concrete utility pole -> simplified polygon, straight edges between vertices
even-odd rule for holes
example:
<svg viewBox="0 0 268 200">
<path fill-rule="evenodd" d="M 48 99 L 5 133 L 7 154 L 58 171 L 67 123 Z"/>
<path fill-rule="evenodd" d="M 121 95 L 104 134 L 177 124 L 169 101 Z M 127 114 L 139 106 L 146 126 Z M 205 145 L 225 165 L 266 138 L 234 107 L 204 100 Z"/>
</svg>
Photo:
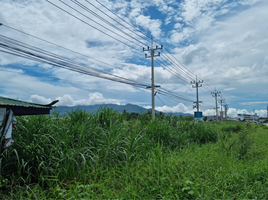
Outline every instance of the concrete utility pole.
<svg viewBox="0 0 268 200">
<path fill-rule="evenodd" d="M 225 111 L 225 120 L 227 120 L 227 114 L 228 108 L 228 104 L 226 104 L 224 105 Z"/>
<path fill-rule="evenodd" d="M 225 99 L 221 99 L 220 98 L 219 103 L 221 103 L 221 122 L 223 122 L 223 117 L 222 104 L 223 103 L 225 102 Z"/>
<path fill-rule="evenodd" d="M 148 46 L 147 49 L 143 48 L 143 51 L 150 51 L 150 55 L 149 57 L 146 53 L 145 56 L 145 58 L 151 58 L 151 80 L 152 96 L 152 119 L 155 119 L 155 97 L 154 99 L 155 93 L 155 87 L 161 87 L 159 86 L 155 86 L 154 83 L 154 57 L 159 56 L 160 56 L 160 52 L 157 52 L 159 53 L 155 55 L 155 51 L 158 50 L 163 49 L 163 45 L 161 45 L 160 49 L 156 44 L 156 48 L 153 48 L 153 36 L 151 36 L 151 47 Z"/>
<path fill-rule="evenodd" d="M 215 88 L 215 92 L 211 92 L 213 98 L 214 96 L 215 98 L 216 106 L 215 110 L 216 108 L 216 120 L 218 123 L 218 112 L 217 101 L 217 97 L 221 95 L 220 94 L 221 92 L 216 91 L 216 90 Z"/>
<path fill-rule="evenodd" d="M 195 108 L 197 108 L 197 112 L 199 112 L 199 103 L 202 103 L 202 101 L 199 101 L 198 92 L 198 87 L 202 87 L 203 80 L 201 80 L 197 81 L 197 74 L 196 77 L 196 81 L 191 81 L 191 84 L 193 84 L 192 87 L 195 88 L 196 88 L 196 95 L 197 101 L 193 103 L 196 103 L 196 106 L 193 106 L 193 110 Z"/>
</svg>

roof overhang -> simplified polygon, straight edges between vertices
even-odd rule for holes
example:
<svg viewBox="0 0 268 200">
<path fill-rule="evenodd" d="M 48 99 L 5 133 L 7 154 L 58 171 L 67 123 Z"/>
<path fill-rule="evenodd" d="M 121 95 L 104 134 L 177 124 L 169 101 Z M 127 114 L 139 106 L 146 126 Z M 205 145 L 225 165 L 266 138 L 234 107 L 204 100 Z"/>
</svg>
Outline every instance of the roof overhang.
<svg viewBox="0 0 268 200">
<path fill-rule="evenodd" d="M 3 108 L 12 109 L 13 112 L 15 116 L 30 115 L 37 115 L 50 114 L 50 110 L 55 107 L 53 105 L 57 103 L 60 100 L 56 100 L 52 102 L 49 104 L 45 105 L 32 103 L 8 98 L 4 97 L 0 97 L 0 108 Z"/>
<path fill-rule="evenodd" d="M 5 105 L 0 105 L 0 108 L 4 108 L 11 109 L 13 112 L 15 116 L 30 115 L 37 115 L 50 114 L 50 110 L 53 108 L 44 108 L 28 107 L 19 106 Z"/>
</svg>

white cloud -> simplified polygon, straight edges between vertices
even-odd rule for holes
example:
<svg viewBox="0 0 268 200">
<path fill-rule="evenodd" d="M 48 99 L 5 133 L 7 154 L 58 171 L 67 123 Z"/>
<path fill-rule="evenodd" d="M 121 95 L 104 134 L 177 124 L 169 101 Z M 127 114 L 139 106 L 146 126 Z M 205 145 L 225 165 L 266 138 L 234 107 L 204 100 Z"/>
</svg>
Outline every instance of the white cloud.
<svg viewBox="0 0 268 200">
<path fill-rule="evenodd" d="M 236 88 L 226 88 L 222 91 L 227 91 L 236 90 Z"/>
<path fill-rule="evenodd" d="M 35 95 L 31 95 L 30 100 L 31 102 L 40 104 L 44 104 L 45 105 L 51 103 L 52 101 L 50 98 L 46 99 L 45 97 L 37 95 L 36 93 Z"/>
<path fill-rule="evenodd" d="M 217 85 L 218 90 L 223 90 L 231 94 L 235 87 L 236 94 L 255 92 L 266 93 L 265 86 L 268 82 L 266 78 L 268 74 L 266 53 L 268 49 L 267 41 L 268 27 L 264 16 L 268 16 L 267 13 L 268 1 L 258 4 L 236 14 L 233 14 L 219 21 L 215 21 L 213 25 L 210 26 L 210 30 L 205 34 L 200 35 L 197 42 L 188 46 L 175 49 L 176 55 L 177 58 L 185 63 L 191 71 L 193 71 L 211 85 Z M 182 34 L 180 39 L 191 37 L 191 34 Z"/>
<path fill-rule="evenodd" d="M 203 116 L 215 116 L 216 114 L 215 109 L 208 109 L 203 111 Z"/>
<path fill-rule="evenodd" d="M 250 105 L 263 104 L 268 104 L 268 101 L 257 101 L 253 102 L 245 102 L 239 103 L 242 105 Z"/>
<path fill-rule="evenodd" d="M 137 24 L 138 25 L 144 28 L 145 29 L 150 30 L 151 33 L 154 37 L 159 38 L 161 33 L 161 27 L 160 29 L 162 22 L 160 20 L 154 19 L 150 19 L 150 16 L 138 15 L 139 16 L 135 17 L 135 20 Z"/>
<path fill-rule="evenodd" d="M 204 61 L 203 58 L 206 58 L 209 51 L 206 46 L 202 43 L 200 43 L 196 45 L 189 45 L 182 53 L 183 61 L 187 66 L 189 63 L 196 62 Z"/>
<path fill-rule="evenodd" d="M 154 108 L 158 111 L 169 113 L 171 112 L 172 113 L 182 112 L 183 113 L 188 113 L 193 114 L 193 110 L 188 108 L 189 107 L 186 107 L 183 103 L 179 103 L 178 105 L 171 107 L 169 107 L 165 105 L 161 107 L 162 106 L 158 106 Z"/>
<path fill-rule="evenodd" d="M 175 29 L 181 29 L 183 25 L 180 23 L 176 23 L 174 26 Z"/>
<path fill-rule="evenodd" d="M 239 0 L 231 2 L 224 0 L 187 0 L 183 1 L 169 0 L 143 1 L 144 0 L 116 1 L 102 0 L 106 6 L 114 11 L 126 20 L 152 33 L 162 41 L 173 42 L 169 48 L 176 47 L 173 52 L 177 59 L 186 64 L 188 69 L 203 78 L 205 82 L 218 89 L 226 92 L 226 100 L 239 101 L 241 94 L 253 94 L 260 93 L 265 94 L 267 90 L 268 60 L 268 38 L 267 13 L 268 3 L 264 0 Z M 129 48 L 123 45 L 62 12 L 44 1 L 36 0 L 24 0 L 18 1 L 2 0 L 0 10 L 0 22 L 30 33 L 110 64 L 125 70 L 114 69 L 92 60 L 57 48 L 0 26 L 1 34 L 26 42 L 68 57 L 74 60 L 99 69 L 108 71 L 135 81 L 150 84 L 151 72 L 149 61 L 143 61 L 145 55 L 136 53 Z M 144 95 L 150 92 L 137 89 L 130 86 L 112 82 L 84 75 L 45 65 L 37 65 L 30 61 L 4 54 L 0 54 L 0 65 L 13 64 L 12 68 L 6 68 L 16 73 L 0 72 L 2 95 L 18 98 L 28 99 L 31 94 L 37 94 L 41 96 L 33 96 L 37 101 L 44 102 L 59 97 L 64 104 L 75 105 L 82 99 L 80 103 L 87 104 L 98 101 L 103 102 L 105 98 L 96 95 L 97 92 L 106 96 L 124 99 L 129 102 L 148 102 L 150 98 L 144 99 Z M 163 88 L 170 89 L 184 95 L 194 96 L 194 90 L 169 72 L 156 64 L 155 71 L 155 81 Z M 157 20 L 153 14 L 147 12 L 149 7 L 154 7 L 161 13 L 162 17 Z M 192 108 L 187 109 L 178 105 L 169 109 L 184 111 L 192 113 Z M 43 77 L 32 77 L 34 73 L 44 76 L 52 76 L 60 79 L 56 81 Z M 206 102 L 214 102 L 212 98 L 207 94 L 199 100 Z M 86 97 L 88 93 L 95 94 L 94 97 Z M 170 29 L 164 30 L 164 25 L 169 25 Z M 216 112 L 212 109 L 204 112 L 209 113 Z M 104 9 L 95 2 L 96 7 Z M 95 16 L 91 18 L 100 22 Z M 244 95 L 250 99 L 250 95 Z M 168 109 L 160 107 L 159 109 Z"/>
<path fill-rule="evenodd" d="M 55 99 L 59 100 L 59 102 L 55 105 L 58 106 L 73 106 L 84 105 L 82 106 L 101 104 L 115 104 L 120 105 L 123 100 L 120 101 L 115 99 L 108 99 L 104 98 L 102 94 L 97 92 L 93 93 L 91 93 L 88 95 L 88 99 L 82 99 L 74 100 L 72 96 L 67 94 L 64 95 Z M 46 98 L 42 96 L 40 96 L 36 94 L 37 95 L 31 95 L 30 100 L 32 102 L 42 104 L 47 104 L 51 102 L 51 100 L 50 98 Z"/>
<path fill-rule="evenodd" d="M 3 91 L 11 97 L 22 99 L 25 99 L 29 97 L 29 94 L 37 94 L 41 92 L 43 96 L 47 96 L 54 97 L 57 95 L 63 95 L 65 90 L 72 94 L 76 95 L 83 91 L 82 90 L 78 88 L 69 85 L 69 84 L 57 82 L 57 83 L 51 81 L 50 77 L 36 77 L 28 75 L 20 69 L 3 68 L 1 67 L 4 71 L 1 71 L 0 75 L 2 91 Z"/>
<path fill-rule="evenodd" d="M 228 116 L 235 118 L 236 116 L 237 118 L 237 114 L 244 114 L 244 113 L 253 115 L 254 113 L 253 111 L 250 111 L 250 112 L 245 109 L 241 109 L 229 108 L 228 113 L 227 112 Z M 267 117 L 267 110 L 263 110 L 263 109 L 261 110 L 255 110 L 255 113 L 257 113 L 258 116 L 261 117 Z"/>
</svg>

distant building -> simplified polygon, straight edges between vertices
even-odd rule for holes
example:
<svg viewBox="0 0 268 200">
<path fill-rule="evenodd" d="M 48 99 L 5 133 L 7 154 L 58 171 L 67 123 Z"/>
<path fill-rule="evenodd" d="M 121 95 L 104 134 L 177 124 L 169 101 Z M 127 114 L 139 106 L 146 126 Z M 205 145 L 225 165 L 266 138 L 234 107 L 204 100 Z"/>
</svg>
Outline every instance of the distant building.
<svg viewBox="0 0 268 200">
<path fill-rule="evenodd" d="M 216 121 L 217 117 L 215 116 L 207 116 L 207 121 Z M 222 120 L 221 119 L 219 115 L 218 117 L 218 121 Z"/>
<path fill-rule="evenodd" d="M 241 121 L 258 121 L 259 117 L 256 112 L 254 115 L 244 114 L 238 114 L 238 115 L 237 119 Z"/>
<path fill-rule="evenodd" d="M 259 122 L 262 123 L 263 123 L 263 122 L 268 120 L 268 118 L 261 118 L 263 117 L 259 118 Z"/>
</svg>

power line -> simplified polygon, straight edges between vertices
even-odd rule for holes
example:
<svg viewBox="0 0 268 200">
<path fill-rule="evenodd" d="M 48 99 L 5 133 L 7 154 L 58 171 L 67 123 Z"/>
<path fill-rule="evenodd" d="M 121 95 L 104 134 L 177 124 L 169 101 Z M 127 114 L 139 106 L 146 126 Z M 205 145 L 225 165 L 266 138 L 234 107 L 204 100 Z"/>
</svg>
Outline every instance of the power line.
<svg viewBox="0 0 268 200">
<path fill-rule="evenodd" d="M 124 44 L 132 49 L 137 50 L 135 51 L 141 52 L 140 50 L 132 46 L 131 46 L 128 44 L 112 36 L 97 28 L 83 20 L 77 17 L 64 9 L 56 5 L 48 0 L 45 0 L 49 3 L 63 11 L 68 14 L 82 22 L 91 27 L 110 37 L 114 39 L 123 44 Z"/>
<path fill-rule="evenodd" d="M 99 60 L 84 54 L 82 54 L 78 52 L 67 48 L 57 44 L 41 38 L 25 32 L 9 26 L 4 24 L 2 24 L 2 26 L 10 29 L 21 33 L 29 36 L 42 41 L 58 47 L 74 53 L 88 58 L 90 59 L 98 62 L 111 67 L 114 68 L 124 71 L 128 72 L 135 75 L 143 78 L 151 80 L 147 77 L 143 76 L 137 74 L 130 71 L 125 70 L 121 68 L 117 67 L 105 62 Z"/>
<path fill-rule="evenodd" d="M 169 65 L 168 68 L 170 69 L 165 68 L 166 69 L 174 75 L 182 80 L 186 82 L 193 79 L 194 74 L 185 67 L 181 62 L 177 60 L 173 54 L 171 54 L 169 50 L 165 48 L 164 50 L 168 52 L 167 53 L 163 51 L 162 50 L 163 56 L 166 60 L 165 61 L 162 57 L 161 59 Z M 146 45 L 146 44 L 139 40 L 122 30 L 118 28 L 113 24 L 102 17 L 88 8 L 77 0 L 71 0 L 72 2 L 78 6 L 112 27 L 131 38 L 136 41 L 144 45 Z M 113 36 L 88 23 L 80 18 L 72 14 L 61 7 L 54 4 L 48 0 L 45 0 L 49 3 L 53 5 L 68 14 L 84 23 L 91 27 L 116 40 L 139 52 L 141 52 L 141 51 L 130 45 L 125 42 L 121 41 Z M 66 6 L 77 12 L 93 22 L 117 35 L 134 44 L 142 47 L 142 46 L 117 33 L 94 20 L 90 19 L 90 18 L 68 4 L 63 2 L 62 0 L 58 0 Z M 144 35 L 149 38 L 146 34 L 142 33 L 140 30 L 136 28 L 131 24 L 127 22 L 123 19 L 121 18 L 106 7 L 104 5 L 97 1 L 100 4 L 104 7 L 136 30 Z M 140 35 L 136 33 L 117 21 L 117 20 L 112 19 L 130 31 L 143 39 Z M 211 85 L 210 87 L 207 83 L 203 83 L 207 86 L 204 86 L 204 90 L 210 91 Z M 119 76 L 102 71 L 102 73 L 105 73 L 106 75 L 113 76 L 119 78 Z M 104 14 L 109 17 L 109 16 L 99 9 L 98 10 L 100 11 Z M 173 94 L 167 92 L 166 96 L 167 95 L 171 95 L 172 96 Z M 93 4 L 90 3 L 86 0 L 86 2 L 90 4 L 96 8 Z M 69 60 L 68 63 L 69 61 L 72 65 L 76 64 Z M 14 49 L 13 47 L 13 51 L 18 51 L 18 49 Z M 160 67 L 161 66 L 165 65 L 162 63 L 160 63 Z M 126 79 L 122 77 L 120 77 L 124 79 L 129 81 L 129 79 Z M 40 59 L 44 59 L 41 57 L 37 58 Z M 66 60 L 61 60 L 62 63 L 62 61 L 66 62 Z M 33 56 L 31 53 L 29 57 Z M 52 55 L 48 55 L 52 57 L 54 56 Z M 171 68 L 172 68 L 174 69 L 172 71 Z M 99 70 L 98 73 L 101 73 Z M 148 39 L 145 39 L 146 40 L 148 41 Z M 102 75 L 97 75 L 100 76 Z"/>
<path fill-rule="evenodd" d="M 5 51 L 5 53 L 8 53 L 33 60 L 50 64 L 55 65 L 62 68 L 67 68 L 73 71 L 78 71 L 83 72 L 89 74 L 93 76 L 100 77 L 111 80 L 117 81 L 124 82 L 128 84 L 137 84 L 137 82 L 103 71 L 87 66 L 87 67 L 96 72 L 90 72 L 85 70 L 84 66 L 67 58 L 62 57 L 56 54 L 51 53 L 29 45 L 28 46 L 24 43 L 19 42 L 12 39 L 11 40 L 11 41 L 7 40 L 10 38 L 0 35 L 1 37 L 2 42 L 0 45 L 3 48 L 13 52 L 14 53 Z M 123 79 L 124 81 L 102 76 L 100 74 L 96 74 L 97 71 L 99 73 L 103 73 L 107 75 L 113 76 L 116 78 Z M 26 50 L 16 47 L 13 46 L 16 45 L 24 48 L 26 48 Z M 148 87 L 148 85 L 143 84 L 142 83 L 143 87 Z M 40 54 L 38 54 L 34 53 L 35 51 Z"/>
<path fill-rule="evenodd" d="M 148 38 L 146 38 L 138 34 L 126 26 L 116 20 L 109 15 L 104 12 L 93 4 L 91 3 L 87 0 L 85 0 L 86 2 L 98 10 L 106 16 L 113 20 L 114 21 L 130 31 L 131 32 L 136 35 L 142 39 L 146 40 L 146 41 L 150 42 L 150 37 L 146 35 L 144 35 Z M 140 30 L 136 29 L 135 27 L 130 24 L 130 26 L 134 27 L 135 29 L 136 30 L 137 30 L 143 34 Z M 123 22 L 124 20 L 115 14 L 118 18 L 119 17 Z M 107 11 L 113 12 L 111 11 L 106 7 L 105 8 L 109 10 Z M 127 23 L 126 20 L 125 22 Z M 104 8 L 104 5 L 103 6 Z"/>
<path fill-rule="evenodd" d="M 195 78 L 195 74 L 194 74 L 187 68 L 176 58 L 175 57 L 165 46 L 164 50 L 167 51 L 168 54 L 171 55 L 172 58 L 170 58 L 167 54 L 167 57 L 169 57 L 169 60 L 176 61 L 182 66 L 183 66 L 183 68 L 179 67 L 181 71 L 182 70 L 185 73 L 191 78 L 189 79 L 193 79 Z M 107 10 L 114 15 L 123 21 L 131 27 L 133 28 L 140 33 L 141 33 L 146 37 L 150 39 L 150 37 L 128 22 L 121 17 L 116 14 L 111 10 L 97 0 L 95 1 L 97 2 L 101 5 Z M 214 89 L 204 81 L 204 89 L 209 91 L 210 92 Z M 160 43 L 155 40 L 152 40 L 155 42 L 161 45 Z M 161 50 L 163 54 L 165 54 L 163 50 Z M 174 62 L 172 63 L 175 65 L 177 65 Z M 89 2 L 87 0 L 85 1 Z M 102 12 L 99 8 L 98 10 L 100 10 Z M 106 16 L 108 16 L 107 13 Z M 109 17 L 111 18 L 110 15 Z M 91 5 L 93 5 L 92 3 Z"/>
<path fill-rule="evenodd" d="M 3 43 L 0 43 L 0 47 L 1 47 L 10 51 L 0 50 L 2 52 L 28 59 L 39 62 L 41 62 L 59 67 L 84 74 L 97 77 L 122 83 L 128 84 L 136 87 L 145 88 L 149 88 L 149 85 L 138 83 L 135 81 L 114 75 L 100 70 L 97 70 L 91 67 L 92 70 L 99 72 L 106 73 L 106 75 L 115 76 L 115 78 L 106 77 L 101 75 L 94 72 L 90 72 L 83 68 L 78 63 L 58 55 L 26 44 L 4 36 L 0 35 L 0 40 Z M 174 98 L 186 101 L 192 101 L 171 92 L 167 90 L 161 88 L 160 91 L 165 95 Z"/>
<path fill-rule="evenodd" d="M 178 76 L 179 76 L 185 79 L 187 83 L 188 85 L 189 83 L 192 79 L 188 77 L 187 76 L 184 72 L 177 68 L 172 62 L 168 62 L 168 60 L 165 60 L 162 58 L 163 61 L 166 62 L 166 67 L 168 64 L 168 67 L 173 69 L 177 75 Z"/>
<path fill-rule="evenodd" d="M 146 46 L 148 46 L 148 45 L 139 40 L 132 36 L 127 33 L 113 24 L 108 21 L 90 9 L 78 1 L 76 0 L 70 0 L 74 3 L 94 16 L 96 17 L 110 26 L 121 32 L 125 34 L 131 38 L 142 44 Z M 90 5 L 92 3 L 90 3 L 87 1 Z M 61 0 L 58 1 L 61 1 L 63 3 Z M 107 16 L 106 13 L 105 15 Z M 96 23 L 98 22 L 96 22 L 94 21 Z M 91 20 L 93 21 L 92 19 Z"/>
<path fill-rule="evenodd" d="M 88 19 L 92 21 L 102 27 L 110 31 L 118 36 L 119 36 L 132 43 L 141 47 L 143 47 L 143 46 L 132 41 L 119 34 L 112 30 L 108 28 L 94 20 L 90 18 L 86 15 L 69 5 L 70 4 L 64 3 L 62 0 L 58 0 L 62 3 L 68 7 L 82 15 Z M 133 37 L 129 35 L 123 31 L 119 29 L 116 26 L 116 29 L 124 33 L 125 34 L 126 34 L 133 39 L 133 38 L 137 41 L 143 44 L 145 44 L 141 42 Z M 85 9 L 85 8 L 86 7 L 80 4 L 81 3 L 76 3 L 76 5 L 77 5 L 87 11 L 89 10 Z M 70 1 L 74 2 L 72 0 Z"/>
<path fill-rule="evenodd" d="M 166 55 L 167 59 L 171 62 L 175 64 L 172 64 L 174 65 L 176 69 L 177 69 L 183 73 L 189 78 L 191 79 L 189 80 L 195 80 L 195 78 L 196 78 L 194 74 L 181 64 L 182 63 L 178 61 L 165 47 L 164 51 L 165 49 L 168 53 L 168 54 L 165 54 L 165 53 L 162 49 L 163 54 Z M 184 69 L 178 65 L 176 65 L 176 63 L 174 61 L 174 59 L 184 67 L 186 69 Z M 168 55 L 169 54 L 170 55 L 172 56 L 170 58 Z M 186 73 L 189 72 L 191 73 Z"/>
<path fill-rule="evenodd" d="M 65 12 L 66 12 L 72 16 L 89 25 L 88 23 L 87 23 L 83 20 L 73 15 L 67 11 L 60 7 L 54 4 L 47 0 L 46 1 L 57 7 Z M 179 62 L 165 47 L 165 51 L 166 49 L 168 53 L 182 65 L 183 64 Z M 191 72 L 183 65 L 183 67 L 186 69 L 184 70 L 188 70 L 191 74 L 193 77 L 193 73 Z M 75 9 L 71 7 L 71 8 L 75 10 L 81 14 L 85 16 L 85 15 Z M 100 31 L 102 30 L 97 29 L 97 28 L 91 25 L 90 26 L 92 27 Z M 130 47 L 138 51 L 139 53 L 140 51 L 133 47 Z M 115 39 L 117 39 L 110 35 L 109 36 Z M 184 71 L 183 69 L 184 73 L 187 73 Z M 69 5 L 66 6 L 70 7 Z M 207 85 L 209 84 L 204 83 Z M 65 3 L 64 3 L 65 5 L 67 4 Z M 63 3 L 61 0 L 60 1 Z M 114 14 L 112 11 L 111 12 Z M 100 3 L 99 1 L 98 3 Z M 119 17 L 118 15 L 117 17 Z M 133 42 L 132 40 L 131 42 Z M 125 42 L 124 44 L 126 44 Z M 129 44 L 128 46 L 130 46 Z"/>
<path fill-rule="evenodd" d="M 94 0 L 101 5 L 103 6 L 101 7 L 103 7 L 117 17 L 130 26 L 136 30 L 140 33 L 142 34 L 150 40 L 151 40 L 151 37 L 145 34 L 137 28 L 122 18 L 115 13 L 104 5 L 105 4 L 100 3 L 98 0 Z M 161 45 L 160 43 L 159 43 L 155 40 L 152 41 Z"/>
<path fill-rule="evenodd" d="M 186 73 L 186 76 L 187 74 L 190 78 L 191 81 L 194 77 L 195 79 L 195 75 L 191 72 L 179 61 L 173 56 L 167 48 L 164 49 L 179 63 L 184 67 L 186 71 L 185 72 L 182 68 L 178 67 L 180 68 L 179 71 L 183 72 L 181 73 Z M 138 29 L 136 28 L 131 24 L 127 22 L 122 18 L 114 13 L 114 12 L 109 9 L 104 5 L 98 1 L 97 2 L 105 8 L 112 13 L 117 17 L 119 18 L 130 26 L 134 28 L 136 30 L 140 32 L 148 38 L 150 38 L 150 37 L 143 33 Z M 170 59 L 172 59 L 173 62 L 174 60 L 172 58 L 168 57 L 170 58 L 166 58 L 170 61 Z M 94 4 L 90 4 L 96 8 L 98 8 L 93 5 Z M 189 71 L 190 73 L 190 75 L 186 72 Z M 105 14 L 107 16 L 111 18 L 109 15 Z M 97 9 L 99 10 L 102 12 L 104 12 L 100 10 L 101 9 Z M 164 53 L 162 49 L 161 51 Z M 89 2 L 87 0 L 85 1 Z M 115 20 L 117 22 L 119 21 L 117 21 Z M 114 20 L 113 18 L 112 19 Z"/>
<path fill-rule="evenodd" d="M 157 94 L 156 96 L 161 102 L 164 106 L 166 106 L 170 113 L 172 113 L 172 111 L 161 99 Z"/>
<path fill-rule="evenodd" d="M 159 94 L 157 95 L 159 95 L 166 99 L 167 101 L 173 105 L 176 105 L 176 104 L 174 104 L 175 100 L 173 99 L 169 99 L 163 95 Z M 173 100 L 174 102 L 170 102 Z M 177 101 L 175 102 L 177 103 Z"/>
<path fill-rule="evenodd" d="M 48 79 L 53 80 L 53 79 L 60 80 L 65 82 L 74 83 L 82 83 L 87 84 L 85 83 L 89 83 L 93 84 L 91 82 L 83 81 L 79 81 L 75 80 L 65 79 L 57 77 L 42 75 L 38 75 L 36 74 L 32 77 L 39 77 Z M 31 76 L 31 75 L 23 73 L 24 72 L 13 71 L 9 70 L 1 69 L 2 68 L 4 67 L 0 67 L 0 72 L 1 71 L 5 72 L 12 73 L 20 74 L 26 76 Z M 95 82 L 94 84 L 96 84 Z"/>
<path fill-rule="evenodd" d="M 159 64 L 159 66 L 163 67 L 163 69 L 165 69 L 178 78 L 183 81 L 187 83 L 189 83 L 184 79 L 182 78 L 184 77 L 181 77 L 178 75 L 172 70 L 166 66 L 164 66 L 162 62 L 158 60 L 155 60 L 155 62 Z"/>
</svg>

